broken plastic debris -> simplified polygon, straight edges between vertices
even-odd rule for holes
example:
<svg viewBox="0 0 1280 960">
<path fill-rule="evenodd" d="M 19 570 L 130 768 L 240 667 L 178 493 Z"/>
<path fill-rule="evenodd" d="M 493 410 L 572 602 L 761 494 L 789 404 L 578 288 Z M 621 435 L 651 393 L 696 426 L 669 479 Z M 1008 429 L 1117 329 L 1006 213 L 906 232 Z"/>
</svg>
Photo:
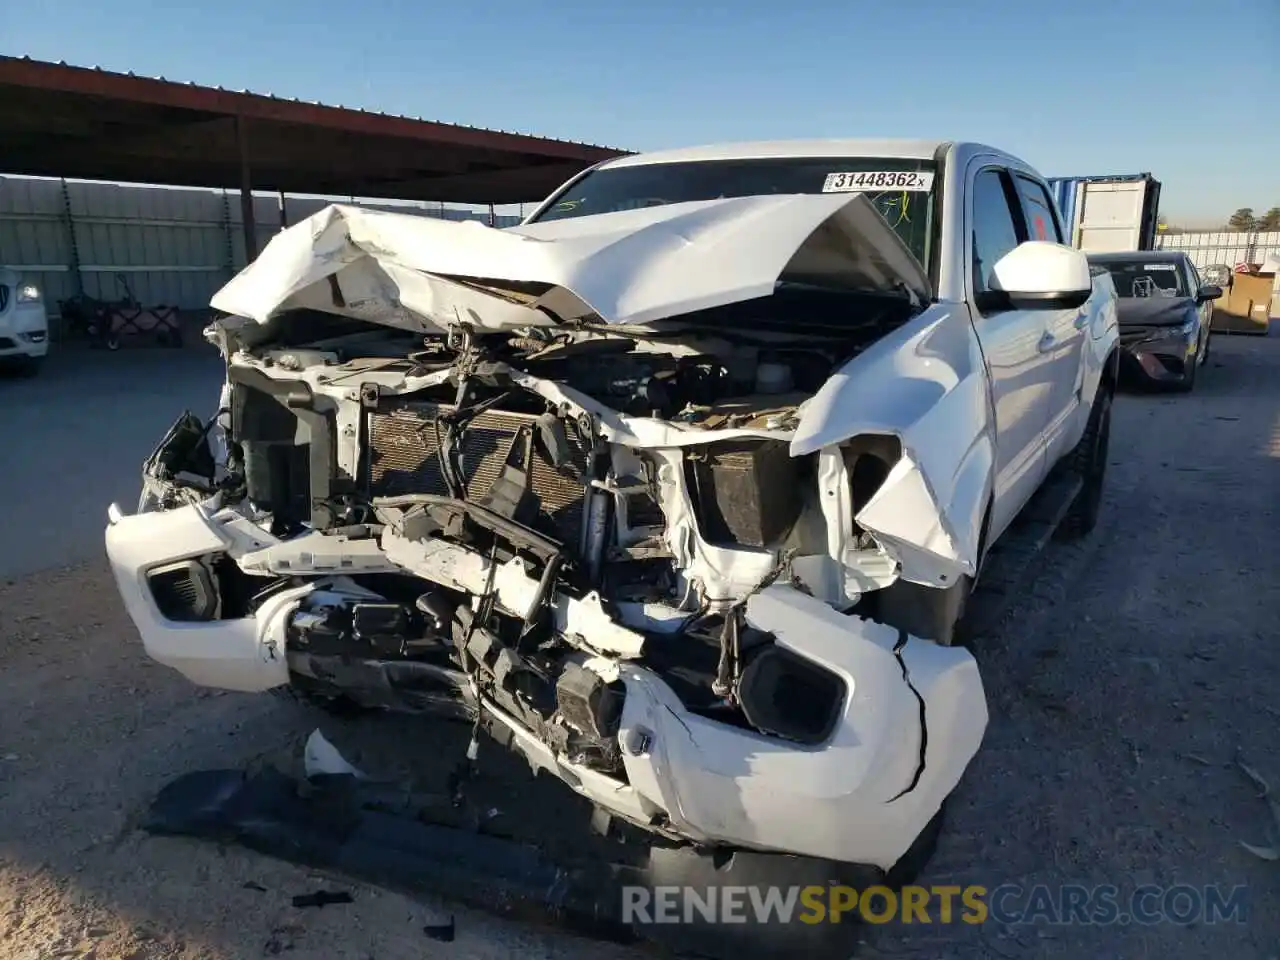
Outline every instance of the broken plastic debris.
<svg viewBox="0 0 1280 960">
<path fill-rule="evenodd" d="M 320 776 L 347 775 L 363 780 L 367 779 L 363 773 L 348 762 L 317 727 L 308 738 L 304 748 L 304 769 L 306 777 L 310 779 Z"/>
<path fill-rule="evenodd" d="M 1270 784 L 1255 770 L 1244 762 L 1241 758 L 1237 757 L 1236 764 L 1260 791 L 1259 797 L 1267 803 L 1271 814 L 1275 831 L 1280 837 L 1280 800 L 1271 794 Z M 1268 847 L 1261 847 L 1239 840 L 1240 845 L 1247 851 L 1258 858 L 1269 861 L 1280 861 L 1280 845 Z"/>
<path fill-rule="evenodd" d="M 447 924 L 427 924 L 423 929 L 426 936 L 433 940 L 444 942 L 453 942 L 455 938 L 455 918 L 451 915 Z"/>
<path fill-rule="evenodd" d="M 296 908 L 304 908 L 313 907 L 320 908 L 332 904 L 347 904 L 355 902 L 352 897 L 347 891 L 334 891 L 320 890 L 310 894 L 295 895 L 292 899 L 292 905 Z"/>
<path fill-rule="evenodd" d="M 744 924 L 659 924 L 632 922 L 623 915 L 624 888 L 684 887 L 750 890 L 753 901 L 774 887 L 849 885 L 859 889 L 887 881 L 882 871 L 808 858 L 739 851 L 725 864 L 689 848 L 651 847 L 648 866 L 583 856 L 559 864 L 531 844 L 431 824 L 407 813 L 389 814 L 369 807 L 362 796 L 370 784 L 343 776 L 305 791 L 297 781 L 270 767 L 249 774 L 235 769 L 191 772 L 166 785 L 154 800 L 141 826 L 154 835 L 197 837 L 220 844 L 234 842 L 265 855 L 404 892 L 448 898 L 517 919 L 552 924 L 575 933 L 622 942 L 646 941 L 670 951 L 721 960 L 760 960 L 803 955 L 811 960 L 839 960 L 851 955 L 850 925 L 766 922 L 749 917 Z M 283 927 L 276 929 L 264 952 L 277 955 L 291 948 Z"/>
</svg>

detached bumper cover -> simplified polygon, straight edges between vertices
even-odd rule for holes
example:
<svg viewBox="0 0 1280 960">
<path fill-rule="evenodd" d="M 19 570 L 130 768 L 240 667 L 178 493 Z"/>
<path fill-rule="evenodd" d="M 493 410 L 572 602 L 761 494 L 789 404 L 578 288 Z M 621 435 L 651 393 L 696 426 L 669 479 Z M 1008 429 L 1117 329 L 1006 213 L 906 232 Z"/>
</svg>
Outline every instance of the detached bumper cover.
<svg viewBox="0 0 1280 960">
<path fill-rule="evenodd" d="M 173 563 L 225 551 L 227 544 L 202 508 L 194 505 L 173 510 L 125 516 L 113 506 L 105 536 L 106 549 L 122 600 L 140 635 L 147 654 L 156 661 L 174 669 L 198 685 L 239 691 L 260 692 L 288 683 L 289 677 L 285 657 L 285 626 L 301 598 L 316 588 L 314 583 L 277 594 L 265 602 L 254 617 L 204 622 L 179 622 L 163 617 L 148 582 L 148 571 Z"/>
<path fill-rule="evenodd" d="M 812 748 L 719 723 L 685 711 L 668 687 L 646 670 L 622 670 L 627 690 L 620 735 L 628 778 L 643 804 L 660 806 L 685 833 L 735 845 L 892 867 L 938 810 L 979 747 L 987 721 L 987 706 L 976 662 L 967 651 L 900 637 L 892 628 L 839 614 L 828 606 L 789 587 L 775 585 L 750 598 L 746 617 L 753 626 L 776 634 L 777 642 L 841 675 L 848 688 L 841 721 L 827 744 Z"/>
</svg>

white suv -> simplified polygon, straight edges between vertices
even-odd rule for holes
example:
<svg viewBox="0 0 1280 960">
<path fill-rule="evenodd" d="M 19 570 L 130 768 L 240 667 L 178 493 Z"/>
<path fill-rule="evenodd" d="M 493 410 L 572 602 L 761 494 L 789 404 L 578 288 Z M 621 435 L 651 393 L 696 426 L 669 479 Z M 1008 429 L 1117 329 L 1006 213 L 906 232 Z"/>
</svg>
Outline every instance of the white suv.
<svg viewBox="0 0 1280 960">
<path fill-rule="evenodd" d="M 49 349 L 48 320 L 40 288 L 34 283 L 26 282 L 14 271 L 0 267 L 0 368 L 13 367 L 32 375 L 38 371 Z"/>
</svg>

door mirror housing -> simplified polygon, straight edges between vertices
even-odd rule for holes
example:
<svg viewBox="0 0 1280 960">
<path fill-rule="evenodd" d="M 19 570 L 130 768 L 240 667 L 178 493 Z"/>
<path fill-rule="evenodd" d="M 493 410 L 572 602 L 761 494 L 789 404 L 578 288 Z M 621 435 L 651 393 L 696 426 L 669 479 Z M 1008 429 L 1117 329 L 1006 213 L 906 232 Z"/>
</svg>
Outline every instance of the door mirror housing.
<svg viewBox="0 0 1280 960">
<path fill-rule="evenodd" d="M 1223 295 L 1223 291 L 1222 287 L 1215 284 L 1204 284 L 1199 289 L 1196 295 L 1196 299 L 1198 303 L 1204 303 L 1216 300 Z"/>
<path fill-rule="evenodd" d="M 993 287 L 1006 298 L 1010 306 L 1020 309 L 1072 309 L 1082 306 L 1092 293 L 1092 279 L 1087 256 L 1082 251 L 1056 243 L 1044 241 L 1025 241 L 997 261 L 992 270 Z"/>
</svg>

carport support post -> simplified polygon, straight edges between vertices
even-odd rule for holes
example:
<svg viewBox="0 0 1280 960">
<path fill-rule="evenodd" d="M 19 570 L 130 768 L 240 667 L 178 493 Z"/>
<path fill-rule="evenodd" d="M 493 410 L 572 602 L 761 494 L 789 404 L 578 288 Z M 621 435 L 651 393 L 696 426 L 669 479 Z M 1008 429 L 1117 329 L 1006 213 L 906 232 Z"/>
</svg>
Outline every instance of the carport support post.
<svg viewBox="0 0 1280 960">
<path fill-rule="evenodd" d="M 251 184 L 251 169 L 249 157 L 247 119 L 237 114 L 235 123 L 239 155 L 241 179 L 240 199 L 245 248 L 246 265 L 256 259 L 257 251 L 255 215 Z"/>
<path fill-rule="evenodd" d="M 83 296 L 84 292 L 83 277 L 81 272 L 76 233 L 76 227 L 70 197 L 70 193 L 66 178 L 61 178 L 60 186 L 63 209 L 63 220 L 67 235 L 69 267 L 71 272 L 76 296 Z"/>
</svg>

